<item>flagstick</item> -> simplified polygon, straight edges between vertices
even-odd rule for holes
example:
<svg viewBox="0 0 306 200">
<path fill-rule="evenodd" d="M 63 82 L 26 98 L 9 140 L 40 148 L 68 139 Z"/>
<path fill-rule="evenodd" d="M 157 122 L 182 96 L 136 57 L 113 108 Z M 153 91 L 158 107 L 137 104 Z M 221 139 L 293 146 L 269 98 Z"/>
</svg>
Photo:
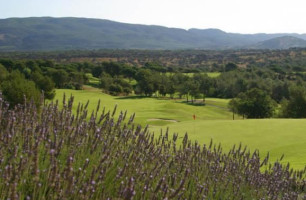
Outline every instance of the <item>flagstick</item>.
<svg viewBox="0 0 306 200">
<path fill-rule="evenodd" d="M 194 113 L 193 117 L 194 121 L 193 127 L 194 129 L 194 136 L 195 134 L 195 121 L 196 117 Z"/>
</svg>

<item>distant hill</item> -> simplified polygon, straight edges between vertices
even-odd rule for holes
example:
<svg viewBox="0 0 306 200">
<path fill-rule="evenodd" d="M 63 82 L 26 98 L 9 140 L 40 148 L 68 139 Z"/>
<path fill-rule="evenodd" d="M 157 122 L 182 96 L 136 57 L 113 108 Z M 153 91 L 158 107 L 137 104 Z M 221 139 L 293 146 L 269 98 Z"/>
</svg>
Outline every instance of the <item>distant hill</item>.
<svg viewBox="0 0 306 200">
<path fill-rule="evenodd" d="M 306 40 L 301 39 L 296 37 L 290 36 L 284 36 L 280 37 L 274 38 L 260 42 L 253 46 L 252 48 L 259 49 L 286 49 L 295 47 L 297 48 L 301 48 L 306 47 Z"/>
<path fill-rule="evenodd" d="M 0 20 L 0 51 L 33 50 L 59 50 L 82 49 L 211 49 L 256 48 L 277 48 L 277 45 L 271 46 L 262 42 L 279 37 L 288 36 L 296 37 L 296 39 L 306 39 L 306 35 L 292 34 L 241 34 L 229 33 L 216 29 L 193 29 L 187 30 L 176 28 L 170 28 L 159 26 L 153 26 L 121 23 L 107 20 L 82 18 L 62 18 L 40 17 L 35 17 L 31 18 L 12 18 Z M 303 40 L 296 40 L 291 47 L 290 42 L 282 46 L 282 48 L 287 48 L 299 46 L 299 41 L 304 46 Z"/>
</svg>

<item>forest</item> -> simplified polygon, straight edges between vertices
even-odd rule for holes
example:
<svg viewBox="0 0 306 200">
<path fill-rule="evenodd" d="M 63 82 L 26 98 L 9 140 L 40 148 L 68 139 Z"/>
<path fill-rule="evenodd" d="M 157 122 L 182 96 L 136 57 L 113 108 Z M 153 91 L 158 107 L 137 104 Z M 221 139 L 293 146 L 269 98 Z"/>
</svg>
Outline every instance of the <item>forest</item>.
<svg viewBox="0 0 306 200">
<path fill-rule="evenodd" d="M 124 50 L 114 51 L 88 51 L 31 53 L 5 53 L 0 56 L 1 86 L 2 94 L 12 107 L 24 101 L 24 95 L 38 104 L 42 91 L 46 99 L 53 99 L 56 88 L 63 88 L 81 90 L 84 84 L 90 84 L 101 89 L 105 93 L 117 96 L 139 95 L 162 98 L 185 98 L 187 102 L 194 104 L 201 103 L 205 105 L 205 97 L 230 98 L 229 108 L 232 112 L 248 118 L 261 118 L 278 117 L 301 118 L 306 117 L 306 96 L 305 83 L 306 79 L 304 55 L 306 51 L 302 49 L 291 49 L 280 51 L 237 51 L 226 51 L 222 52 L 214 51 L 146 51 L 134 50 L 128 51 Z M 118 59 L 98 62 L 99 59 L 111 57 Z M 137 64 L 129 61 L 134 59 L 138 57 Z M 91 77 L 99 81 L 89 83 Z M 210 76 L 213 72 L 216 76 Z"/>
</svg>

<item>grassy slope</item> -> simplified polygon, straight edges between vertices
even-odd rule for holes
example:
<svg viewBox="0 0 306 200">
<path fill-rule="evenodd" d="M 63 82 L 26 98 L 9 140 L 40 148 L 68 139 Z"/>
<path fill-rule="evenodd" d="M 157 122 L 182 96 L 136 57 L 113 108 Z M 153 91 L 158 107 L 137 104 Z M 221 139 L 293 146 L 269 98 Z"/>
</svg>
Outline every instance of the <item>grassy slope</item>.
<svg viewBox="0 0 306 200">
<path fill-rule="evenodd" d="M 214 78 L 220 76 L 221 73 L 219 72 L 209 72 L 206 74 L 210 77 Z"/>
<path fill-rule="evenodd" d="M 285 157 L 284 161 L 290 161 L 291 165 L 297 168 L 303 168 L 306 164 L 306 119 L 295 120 L 291 119 L 274 119 L 252 120 L 232 120 L 232 114 L 222 107 L 226 107 L 228 100 L 210 99 L 206 100 L 207 106 L 194 106 L 173 100 L 159 100 L 151 98 L 119 98 L 110 96 L 102 93 L 92 88 L 86 88 L 91 90 L 78 91 L 70 90 L 57 90 L 56 98 L 61 99 L 64 92 L 68 95 L 72 94 L 75 98 L 75 107 L 77 102 L 85 102 L 90 98 L 90 105 L 89 110 L 94 110 L 99 99 L 101 99 L 101 105 L 112 110 L 116 103 L 118 106 L 118 110 L 128 110 L 128 114 L 136 113 L 135 121 L 143 125 L 150 124 L 150 129 L 155 132 L 159 132 L 163 128 L 169 127 L 171 133 L 176 132 L 182 136 L 187 131 L 191 139 L 199 141 L 201 144 L 210 142 L 211 138 L 217 143 L 222 143 L 222 147 L 227 150 L 234 144 L 242 143 L 252 149 L 259 149 L 262 155 L 269 151 L 271 155 L 271 159 L 275 160 L 285 153 Z M 149 121 L 157 118 L 178 120 L 178 123 L 159 120 Z M 196 116 L 196 120 L 191 119 L 194 113 Z"/>
<path fill-rule="evenodd" d="M 280 157 L 284 153 L 285 155 L 284 162 L 290 162 L 291 165 L 297 168 L 303 168 L 306 164 L 306 136 L 305 132 L 306 128 L 306 119 L 263 119 L 261 120 L 200 120 L 190 121 L 174 124 L 168 126 L 171 132 L 177 132 L 181 133 L 188 132 L 190 139 L 199 141 L 200 144 L 208 143 L 212 138 L 214 142 L 221 143 L 223 148 L 227 150 L 232 147 L 232 145 L 241 143 L 248 146 L 252 150 L 259 149 L 261 154 L 265 154 L 269 152 L 273 161 Z"/>
<path fill-rule="evenodd" d="M 101 99 L 101 105 L 106 107 L 108 109 L 113 109 L 116 104 L 118 105 L 118 110 L 127 110 L 129 114 L 136 113 L 136 122 L 142 125 L 153 123 L 157 126 L 156 121 L 148 121 L 148 119 L 154 119 L 158 118 L 163 119 L 171 119 L 176 120 L 181 122 L 191 120 L 194 113 L 198 119 L 206 120 L 221 119 L 231 119 L 231 114 L 227 110 L 223 109 L 213 106 L 194 106 L 183 103 L 179 100 L 160 100 L 152 98 L 130 97 L 113 97 L 109 95 L 104 94 L 93 88 L 87 86 L 86 90 L 78 91 L 61 89 L 57 90 L 56 100 L 57 99 L 61 100 L 64 93 L 69 97 L 71 93 L 75 98 L 75 108 L 78 102 L 87 102 L 87 100 L 90 100 L 89 110 L 95 110 L 98 100 Z M 218 105 L 223 102 L 227 102 L 226 101 L 220 101 Z M 212 99 L 211 104 L 215 101 Z M 164 125 L 166 123 L 160 122 Z M 167 122 L 170 124 L 174 122 Z"/>
</svg>

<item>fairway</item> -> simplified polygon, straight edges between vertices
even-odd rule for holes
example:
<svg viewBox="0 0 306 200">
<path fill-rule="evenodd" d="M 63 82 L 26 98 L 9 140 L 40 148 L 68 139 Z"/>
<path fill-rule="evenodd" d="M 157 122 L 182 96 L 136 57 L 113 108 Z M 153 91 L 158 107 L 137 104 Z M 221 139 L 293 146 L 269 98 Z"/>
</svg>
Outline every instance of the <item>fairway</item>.
<svg viewBox="0 0 306 200">
<path fill-rule="evenodd" d="M 87 87 L 86 90 L 76 90 L 60 89 L 56 90 L 56 95 L 55 99 L 59 99 L 60 102 L 64 93 L 68 96 L 73 95 L 75 100 L 74 108 L 76 108 L 78 102 L 86 103 L 88 99 L 90 102 L 88 110 L 91 111 L 95 109 L 100 98 L 101 101 L 101 107 L 105 106 L 107 109 L 112 110 L 116 104 L 118 106 L 116 110 L 123 111 L 127 110 L 129 115 L 136 113 L 135 121 L 143 126 L 147 124 L 162 125 L 175 123 L 172 120 L 179 122 L 184 122 L 192 119 L 194 113 L 199 120 L 220 120 L 218 119 L 229 120 L 232 118 L 232 114 L 225 108 L 220 106 L 226 106 L 227 100 L 209 99 L 206 100 L 209 105 L 205 106 L 193 105 L 182 102 L 182 100 L 167 100 L 152 98 L 134 96 L 124 97 L 116 97 L 105 94 L 96 89 L 91 87 Z M 157 122 L 160 121 L 160 124 Z"/>
<path fill-rule="evenodd" d="M 260 119 L 252 120 L 254 119 L 244 120 L 201 120 L 200 119 L 193 121 L 188 121 L 175 124 L 169 125 L 170 132 L 178 133 L 182 136 L 184 132 L 188 132 L 189 138 L 192 140 L 197 140 L 200 144 L 209 143 L 212 138 L 215 143 L 221 143 L 224 150 L 229 150 L 234 144 L 239 145 L 240 141 L 244 147 L 246 144 L 252 151 L 259 148 L 261 156 L 265 156 L 266 152 L 270 152 L 271 161 L 275 161 L 284 154 L 285 156 L 282 162 L 290 162 L 291 167 L 302 169 L 306 164 L 306 119 Z M 158 132 L 158 129 L 155 127 L 150 130 Z"/>
<path fill-rule="evenodd" d="M 201 74 L 207 74 L 209 77 L 214 78 L 215 78 L 221 75 L 221 72 L 201 72 Z M 194 75 L 194 73 L 183 73 L 183 74 L 188 76 L 189 77 L 193 77 Z M 166 74 L 169 75 L 174 73 L 167 72 Z"/>
<path fill-rule="evenodd" d="M 223 148 L 227 150 L 235 144 L 239 145 L 240 141 L 243 145 L 247 145 L 252 150 L 259 149 L 262 156 L 270 151 L 271 161 L 274 161 L 284 153 L 285 155 L 284 162 L 290 162 L 291 166 L 295 168 L 303 168 L 306 164 L 306 119 L 273 119 L 251 120 L 232 120 L 232 113 L 225 108 L 229 100 L 209 98 L 206 99 L 206 106 L 186 104 L 180 100 L 166 100 L 142 97 L 115 97 L 102 93 L 98 90 L 87 86 L 86 90 L 75 90 L 57 89 L 55 99 L 61 100 L 64 93 L 68 96 L 73 95 L 75 99 L 74 109 L 78 102 L 86 103 L 90 99 L 89 112 L 95 109 L 100 98 L 101 106 L 105 106 L 107 110 L 112 110 L 116 104 L 119 111 L 128 111 L 128 116 L 136 112 L 135 122 L 143 125 L 150 124 L 150 130 L 159 133 L 161 129 L 170 128 L 170 133 L 179 133 L 180 137 L 187 131 L 190 139 L 197 140 L 200 144 L 209 143 L 212 138 L 215 143 L 221 143 Z M 196 114 L 196 120 L 193 120 L 193 114 Z"/>
</svg>

